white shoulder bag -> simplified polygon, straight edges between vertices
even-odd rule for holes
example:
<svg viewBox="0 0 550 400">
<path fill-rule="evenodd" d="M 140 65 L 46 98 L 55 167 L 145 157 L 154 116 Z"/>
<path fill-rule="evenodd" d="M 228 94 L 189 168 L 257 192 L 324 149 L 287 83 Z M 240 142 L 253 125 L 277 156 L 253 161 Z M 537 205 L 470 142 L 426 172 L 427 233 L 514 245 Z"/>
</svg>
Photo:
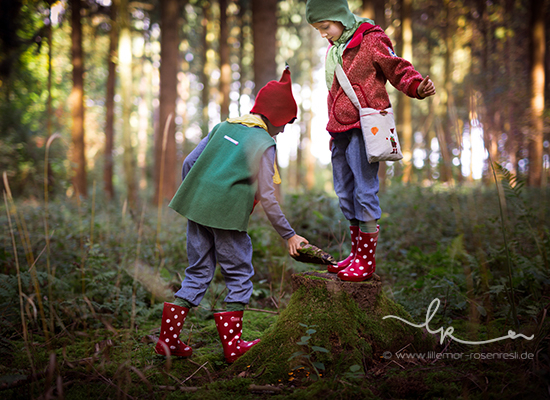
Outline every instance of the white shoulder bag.
<svg viewBox="0 0 550 400">
<path fill-rule="evenodd" d="M 393 111 L 391 107 L 384 110 L 378 110 L 371 108 L 362 108 L 355 92 L 341 65 L 337 63 L 336 72 L 337 78 L 346 95 L 359 111 L 362 130 L 368 162 L 373 163 L 383 161 L 397 161 L 403 158 L 396 130 Z"/>
</svg>

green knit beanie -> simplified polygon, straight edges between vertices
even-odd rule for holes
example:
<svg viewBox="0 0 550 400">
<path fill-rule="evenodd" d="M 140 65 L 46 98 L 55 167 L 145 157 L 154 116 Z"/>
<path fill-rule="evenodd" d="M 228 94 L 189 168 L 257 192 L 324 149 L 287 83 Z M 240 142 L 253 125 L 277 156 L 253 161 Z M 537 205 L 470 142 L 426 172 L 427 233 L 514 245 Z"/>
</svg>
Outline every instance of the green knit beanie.
<svg viewBox="0 0 550 400">
<path fill-rule="evenodd" d="M 306 19 L 309 24 L 311 24 L 323 21 L 338 21 L 342 23 L 346 29 L 350 29 L 354 27 L 356 20 L 354 14 L 350 11 L 347 0 L 307 0 L 306 7 Z"/>
<path fill-rule="evenodd" d="M 306 19 L 309 24 L 312 24 L 323 21 L 334 21 L 341 22 L 345 28 L 341 36 L 330 47 L 326 57 L 325 72 L 325 78 L 328 90 L 330 90 L 333 83 L 336 66 L 338 64 L 342 65 L 342 56 L 348 41 L 362 23 L 366 22 L 374 24 L 374 21 L 354 15 L 350 10 L 348 6 L 347 0 L 307 0 L 306 7 Z"/>
</svg>

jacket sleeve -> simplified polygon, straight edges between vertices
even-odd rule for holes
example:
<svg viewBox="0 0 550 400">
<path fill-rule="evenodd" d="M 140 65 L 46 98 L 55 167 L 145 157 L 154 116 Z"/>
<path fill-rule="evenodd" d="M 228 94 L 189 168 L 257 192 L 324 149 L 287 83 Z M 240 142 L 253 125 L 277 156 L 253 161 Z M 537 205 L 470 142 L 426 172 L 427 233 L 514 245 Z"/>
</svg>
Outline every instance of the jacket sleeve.
<svg viewBox="0 0 550 400">
<path fill-rule="evenodd" d="M 274 172 L 275 174 L 274 166 L 276 150 L 275 146 L 271 146 L 264 152 L 261 161 L 258 178 L 258 192 L 257 196 L 269 220 L 273 227 L 285 241 L 296 234 L 290 225 L 282 211 L 275 195 L 275 190 L 273 180 Z"/>
<path fill-rule="evenodd" d="M 368 40 L 373 52 L 373 61 L 380 69 L 393 86 L 400 91 L 413 98 L 421 99 L 417 93 L 417 89 L 423 79 L 421 74 L 416 71 L 412 63 L 396 55 L 393 48 L 391 41 L 385 33 L 381 32 L 373 32 L 373 33 L 365 35 L 364 40 Z"/>
<path fill-rule="evenodd" d="M 183 163 L 182 170 L 182 182 L 190 170 L 206 146 L 210 136 L 210 133 L 207 137 L 203 138 L 191 153 L 186 157 Z"/>
</svg>

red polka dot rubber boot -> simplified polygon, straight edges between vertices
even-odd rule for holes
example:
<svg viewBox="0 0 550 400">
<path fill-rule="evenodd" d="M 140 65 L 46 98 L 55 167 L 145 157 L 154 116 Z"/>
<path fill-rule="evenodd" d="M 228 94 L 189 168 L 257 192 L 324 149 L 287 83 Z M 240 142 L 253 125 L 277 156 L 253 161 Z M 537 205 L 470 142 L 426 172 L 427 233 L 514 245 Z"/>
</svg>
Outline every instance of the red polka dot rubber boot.
<svg viewBox="0 0 550 400">
<path fill-rule="evenodd" d="M 242 332 L 242 327 L 243 311 L 234 311 L 230 312 L 223 312 L 214 314 L 216 325 L 222 344 L 225 358 L 228 363 L 232 363 L 242 355 L 248 351 L 251 347 L 260 342 L 260 338 L 250 342 L 248 342 L 240 339 Z"/>
<path fill-rule="evenodd" d="M 155 353 L 166 356 L 170 355 L 172 356 L 187 357 L 192 354 L 192 349 L 179 339 L 179 335 L 182 329 L 185 320 L 189 310 L 190 309 L 166 302 L 165 301 L 163 310 L 161 327 L 159 339 L 154 349 Z"/>
<path fill-rule="evenodd" d="M 375 255 L 379 231 L 379 225 L 377 228 L 377 232 L 373 233 L 366 233 L 361 231 L 360 230 L 356 256 L 351 265 L 339 272 L 338 276 L 341 280 L 357 282 L 363 281 L 369 279 L 375 271 L 376 262 L 375 261 Z"/>
<path fill-rule="evenodd" d="M 357 245 L 359 238 L 359 234 L 360 230 L 359 226 L 350 226 L 351 241 L 352 245 L 351 251 L 348 257 L 343 260 L 338 262 L 336 266 L 330 264 L 327 268 L 327 271 L 333 273 L 337 273 L 346 268 L 352 263 L 355 258 L 356 253 L 357 249 Z"/>
</svg>

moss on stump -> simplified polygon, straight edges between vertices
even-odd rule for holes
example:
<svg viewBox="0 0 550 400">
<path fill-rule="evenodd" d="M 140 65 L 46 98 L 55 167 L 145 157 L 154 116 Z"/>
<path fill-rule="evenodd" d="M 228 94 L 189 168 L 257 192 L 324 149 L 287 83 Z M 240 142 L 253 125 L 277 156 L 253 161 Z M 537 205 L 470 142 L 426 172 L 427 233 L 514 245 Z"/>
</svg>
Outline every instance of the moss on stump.
<svg viewBox="0 0 550 400">
<path fill-rule="evenodd" d="M 270 327 L 261 338 L 261 342 L 251 349 L 231 366 L 229 372 L 234 374 L 244 371 L 255 376 L 257 380 L 266 383 L 276 383 L 287 380 L 290 372 L 299 365 L 307 365 L 303 355 L 288 360 L 296 351 L 311 352 L 311 346 L 326 348 L 328 352 L 314 352 L 312 359 L 325 365 L 323 375 L 327 377 L 345 374 L 352 365 L 360 365 L 363 372 L 380 359 L 385 351 L 395 352 L 410 344 L 418 352 L 431 350 L 435 347 L 432 335 L 425 335 L 421 329 L 414 328 L 393 318 L 381 319 L 387 315 L 393 315 L 412 320 L 403 307 L 389 299 L 381 289 L 380 277 L 374 274 L 371 280 L 363 282 L 343 282 L 332 273 L 306 272 L 292 275 L 292 279 L 294 292 L 287 307 L 279 316 L 275 324 Z M 306 333 L 307 328 L 302 325 L 312 326 L 317 331 L 312 334 L 307 346 L 297 344 Z"/>
</svg>

